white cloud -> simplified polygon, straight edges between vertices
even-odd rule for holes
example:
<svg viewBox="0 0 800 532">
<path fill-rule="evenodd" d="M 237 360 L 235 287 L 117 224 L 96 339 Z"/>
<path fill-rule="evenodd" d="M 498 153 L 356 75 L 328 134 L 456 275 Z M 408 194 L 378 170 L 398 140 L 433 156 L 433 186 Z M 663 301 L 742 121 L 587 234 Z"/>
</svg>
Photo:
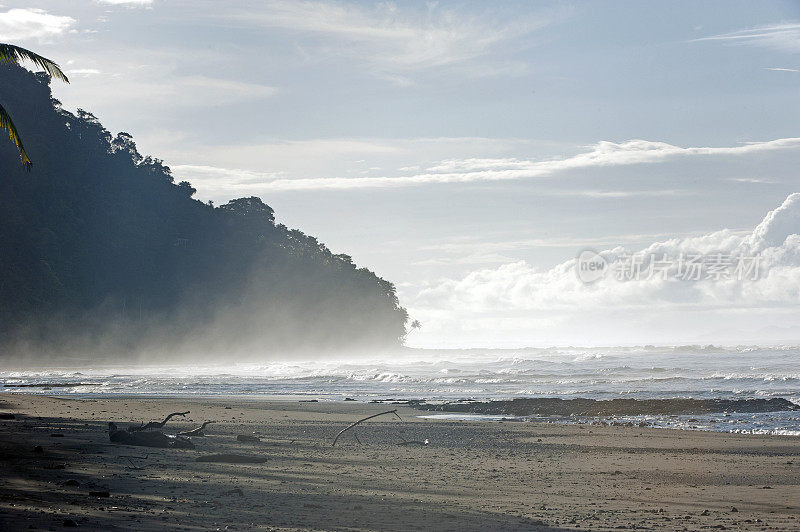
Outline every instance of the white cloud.
<svg viewBox="0 0 800 532">
<path fill-rule="evenodd" d="M 760 178 L 752 178 L 746 177 L 748 178 L 727 178 L 728 181 L 743 183 L 758 184 L 775 184 L 779 183 L 776 181 Z"/>
<path fill-rule="evenodd" d="M 670 196 L 691 195 L 696 193 L 688 190 L 666 189 L 653 189 L 651 190 L 574 190 L 550 191 L 549 195 L 568 196 L 577 196 L 600 199 L 612 199 L 642 197 L 657 197 Z"/>
<path fill-rule="evenodd" d="M 27 8 L 16 8 L 0 13 L 0 41 L 19 41 L 29 39 L 36 39 L 40 41 L 46 41 L 54 37 L 62 35 L 71 29 L 78 22 L 73 17 L 53 15 L 41 9 Z"/>
<path fill-rule="evenodd" d="M 241 190 L 244 195 L 253 184 L 268 179 L 273 179 L 280 177 L 281 173 L 271 173 L 257 172 L 239 169 L 229 172 L 221 173 L 219 168 L 202 165 L 171 165 L 170 167 L 174 175 L 181 180 L 190 180 L 193 185 L 205 189 L 214 189 L 218 184 L 221 178 L 225 178 L 225 192 L 235 195 Z"/>
<path fill-rule="evenodd" d="M 189 100 L 196 100 L 198 97 L 208 103 L 212 101 L 217 104 L 222 104 L 245 100 L 266 98 L 274 95 L 278 92 L 278 88 L 267 85 L 224 79 L 220 79 L 197 75 L 177 78 L 173 80 L 165 80 L 160 90 L 154 87 L 155 94 L 164 94 L 170 97 L 183 97 L 190 96 Z M 149 93 L 144 93 L 150 98 Z"/>
<path fill-rule="evenodd" d="M 88 76 L 100 74 L 100 71 L 96 69 L 86 68 L 82 69 L 70 69 L 65 71 L 68 75 Z"/>
<path fill-rule="evenodd" d="M 108 79 L 107 84 L 122 84 L 127 100 L 134 100 L 141 99 L 151 101 L 167 102 L 176 106 L 191 106 L 224 105 L 249 100 L 256 100 L 273 96 L 279 91 L 276 87 L 232 80 L 213 78 L 201 75 L 138 80 L 122 79 Z"/>
<path fill-rule="evenodd" d="M 459 279 L 445 279 L 424 285 L 415 296 L 405 288 L 407 302 L 413 316 L 420 318 L 433 333 L 462 328 L 484 330 L 489 322 L 496 328 L 498 316 L 511 319 L 504 326 L 512 328 L 546 318 L 549 326 L 582 323 L 588 318 L 599 329 L 629 331 L 629 326 L 647 320 L 652 322 L 669 315 L 698 312 L 702 315 L 717 313 L 750 312 L 754 319 L 771 310 L 778 312 L 796 308 L 800 302 L 800 193 L 793 193 L 776 209 L 768 213 L 752 232 L 744 234 L 725 229 L 714 233 L 657 242 L 637 252 L 646 267 L 651 256 L 676 258 L 682 253 L 716 254 L 759 257 L 757 280 L 719 279 L 682 280 L 670 274 L 665 280 L 658 275 L 637 280 L 619 280 L 613 273 L 592 284 L 584 284 L 575 273 L 576 259 L 568 260 L 549 269 L 536 269 L 524 261 L 508 262 L 497 267 L 476 270 Z M 612 265 L 621 265 L 628 253 L 622 247 L 599 252 Z M 668 329 L 662 321 L 661 331 Z M 571 332 L 577 338 L 581 331 Z"/>
<path fill-rule="evenodd" d="M 257 159 L 274 163 L 283 168 L 288 168 L 291 164 L 316 163 L 317 159 L 327 163 L 331 158 L 344 157 L 356 155 L 396 154 L 400 149 L 385 143 L 351 139 L 316 139 L 300 141 L 286 141 L 248 145 L 224 146 L 214 156 L 223 156 L 230 161 L 252 160 Z M 171 166 L 173 170 L 190 179 L 207 179 L 213 177 L 217 186 L 224 187 L 228 184 L 234 184 L 246 181 L 254 185 L 264 186 L 286 177 L 286 171 L 268 172 L 256 171 L 239 168 L 226 168 L 205 164 L 178 164 Z M 352 161 L 360 166 L 364 160 Z"/>
<path fill-rule="evenodd" d="M 660 238 L 667 238 L 674 235 L 666 233 L 652 233 L 640 234 L 632 233 L 630 234 L 607 235 L 592 237 L 568 237 L 498 240 L 489 240 L 466 237 L 460 237 L 449 241 L 426 244 L 417 249 L 425 251 L 439 251 L 454 255 L 474 254 L 480 252 L 488 252 L 515 251 L 539 248 L 592 248 L 608 244 L 610 242 L 632 241 L 636 242 L 651 241 Z M 685 237 L 694 236 L 699 236 L 689 232 Z"/>
<path fill-rule="evenodd" d="M 786 68 L 773 67 L 771 68 L 766 68 L 766 70 L 774 71 L 789 72 L 800 72 L 798 69 Z"/>
<path fill-rule="evenodd" d="M 763 220 L 746 239 L 742 242 L 741 246 L 746 247 L 748 252 L 762 252 L 768 248 L 775 248 L 783 245 L 789 235 L 800 235 L 800 193 L 794 193 L 788 197 L 781 206 L 767 214 Z M 800 261 L 796 264 L 800 267 Z"/>
<path fill-rule="evenodd" d="M 450 257 L 441 257 L 415 261 L 410 264 L 414 266 L 437 266 L 467 264 L 468 265 L 482 264 L 507 263 L 513 261 L 507 256 L 496 253 L 482 253 L 478 253 L 461 255 Z"/>
<path fill-rule="evenodd" d="M 98 75 L 101 69 L 78 69 L 78 73 L 85 75 L 93 75 L 91 81 L 85 81 L 79 89 L 83 101 L 90 101 L 94 107 L 101 110 L 105 107 L 119 105 L 131 105 L 136 103 L 159 104 L 175 107 L 222 105 L 227 105 L 245 101 L 252 101 L 272 97 L 278 92 L 278 87 L 199 75 L 187 76 L 166 76 L 152 68 L 115 65 L 102 65 L 102 75 Z M 60 94 L 69 93 L 78 89 L 69 86 L 57 88 Z"/>
<path fill-rule="evenodd" d="M 152 4 L 154 0 L 97 0 L 100 4 L 115 5 L 138 6 L 147 6 Z"/>
<path fill-rule="evenodd" d="M 231 15 L 235 19 L 268 27 L 279 28 L 326 41 L 317 45 L 304 41 L 303 48 L 313 49 L 316 55 L 354 57 L 370 64 L 379 76 L 402 86 L 413 85 L 413 80 L 396 72 L 463 64 L 490 55 L 502 44 L 528 34 L 545 25 L 546 21 L 529 16 L 517 17 L 510 21 L 500 21 L 494 18 L 448 10 L 431 3 L 421 10 L 409 9 L 408 5 L 383 3 L 367 6 L 345 2 L 290 1 L 279 0 L 266 3 L 261 14 L 243 13 Z M 475 69 L 475 73 L 483 76 L 501 74 L 518 74 L 524 65 L 496 60 Z"/>
<path fill-rule="evenodd" d="M 592 146 L 590 150 L 570 157 L 540 161 L 524 160 L 514 158 L 445 160 L 429 168 L 423 173 L 394 177 L 348 177 L 280 179 L 266 180 L 259 185 L 263 191 L 281 191 L 407 187 L 431 184 L 466 183 L 484 181 L 506 181 L 549 176 L 564 171 L 586 168 L 656 163 L 672 158 L 688 156 L 735 156 L 775 150 L 800 148 L 800 138 L 784 138 L 770 141 L 755 142 L 733 147 L 680 147 L 661 142 L 634 140 L 618 143 L 602 141 Z M 621 191 L 586 190 L 560 193 L 611 198 L 661 194 L 681 194 L 685 191 L 672 190 Z M 218 173 L 224 180 L 227 173 L 234 180 L 239 171 L 219 168 Z"/>
<path fill-rule="evenodd" d="M 800 53 L 800 23 L 791 22 L 779 24 L 758 26 L 754 28 L 697 39 L 694 42 L 705 41 L 717 41 L 734 44 L 755 46 L 791 53 Z"/>
</svg>

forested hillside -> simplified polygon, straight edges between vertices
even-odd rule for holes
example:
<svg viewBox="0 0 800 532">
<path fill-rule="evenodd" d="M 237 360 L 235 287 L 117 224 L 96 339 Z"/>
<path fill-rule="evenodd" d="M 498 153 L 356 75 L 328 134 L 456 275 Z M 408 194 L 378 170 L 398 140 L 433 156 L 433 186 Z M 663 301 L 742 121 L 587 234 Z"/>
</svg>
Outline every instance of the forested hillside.
<svg viewBox="0 0 800 532">
<path fill-rule="evenodd" d="M 0 100 L 15 121 L 35 166 L 26 172 L 13 145 L 7 141 L 0 142 L 0 328 L 4 352 L 126 353 L 132 350 L 176 350 L 258 354 L 266 353 L 371 348 L 402 343 L 408 313 L 398 304 L 394 286 L 365 268 L 357 268 L 348 256 L 334 254 L 314 238 L 275 222 L 273 210 L 258 198 L 239 198 L 217 207 L 192 199 L 195 191 L 188 182 L 175 183 L 169 168 L 156 158 L 140 155 L 130 134 L 111 135 L 92 114 L 79 110 L 77 116 L 67 111 L 51 95 L 48 76 L 13 67 L 0 67 Z"/>
</svg>

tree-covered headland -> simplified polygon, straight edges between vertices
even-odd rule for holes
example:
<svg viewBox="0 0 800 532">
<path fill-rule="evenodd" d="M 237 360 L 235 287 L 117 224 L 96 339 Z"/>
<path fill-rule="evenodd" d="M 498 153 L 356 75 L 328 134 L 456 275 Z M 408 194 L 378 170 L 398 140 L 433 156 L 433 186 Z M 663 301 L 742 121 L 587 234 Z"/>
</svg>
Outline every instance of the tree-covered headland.
<svg viewBox="0 0 800 532">
<path fill-rule="evenodd" d="M 313 237 L 275 222 L 274 211 L 257 197 L 239 198 L 217 207 L 193 199 L 194 189 L 189 182 L 177 182 L 160 159 L 139 154 L 132 137 L 124 132 L 113 136 L 89 111 L 67 112 L 52 96 L 47 73 L 33 73 L 16 66 L 0 66 L 0 99 L 5 109 L 13 109 L 16 126 L 25 138 L 25 146 L 35 163 L 30 173 L 19 162 L 19 153 L 13 143 L 0 143 L 0 345 L 4 353 L 39 353 L 67 357 L 119 356 L 135 352 L 255 356 L 300 352 L 367 350 L 402 344 L 408 315 L 399 303 L 393 285 L 367 269 L 357 267 L 347 255 L 335 254 Z"/>
</svg>

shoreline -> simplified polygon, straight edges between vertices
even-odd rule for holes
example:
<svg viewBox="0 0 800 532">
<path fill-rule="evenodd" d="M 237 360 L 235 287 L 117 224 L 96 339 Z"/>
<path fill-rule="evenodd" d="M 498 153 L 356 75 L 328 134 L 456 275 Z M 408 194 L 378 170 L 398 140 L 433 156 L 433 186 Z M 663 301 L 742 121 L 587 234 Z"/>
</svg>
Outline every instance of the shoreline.
<svg viewBox="0 0 800 532">
<path fill-rule="evenodd" d="M 478 422 L 528 422 L 540 424 L 605 426 L 620 426 L 759 435 L 778 435 L 800 437 L 800 405 L 786 398 L 731 398 L 701 399 L 682 397 L 651 399 L 618 398 L 610 399 L 544 397 L 524 397 L 486 400 L 466 399 L 456 400 L 392 398 L 375 399 L 361 396 L 347 397 L 337 393 L 233 394 L 228 395 L 191 393 L 154 394 L 118 393 L 58 393 L 66 386 L 27 385 L 11 386 L 10 390 L 0 390 L 0 395 L 26 395 L 79 400 L 108 399 L 138 401 L 214 401 L 235 400 L 243 404 L 294 403 L 399 405 L 418 410 L 417 417 L 436 421 L 451 420 Z M 29 391 L 40 387 L 45 387 L 39 394 Z"/>
<path fill-rule="evenodd" d="M 418 410 L 416 417 L 433 421 L 512 422 L 563 425 L 618 426 L 755 435 L 775 435 L 800 437 L 800 405 L 784 398 L 712 399 L 698 399 L 679 397 L 652 399 L 635 399 L 627 398 L 605 399 L 542 397 L 524 397 L 491 400 L 462 399 L 457 401 L 396 398 L 345 397 L 341 394 L 300 393 L 272 394 L 243 394 L 235 395 L 183 393 L 162 394 L 86 393 L 58 393 L 63 387 L 57 386 L 35 394 L 28 391 L 39 386 L 12 387 L 11 391 L 0 391 L 0 395 L 25 395 L 80 400 L 110 399 L 133 401 L 213 401 L 234 400 L 243 404 L 300 403 L 383 405 L 398 405 Z"/>
<path fill-rule="evenodd" d="M 252 401 L 235 398 L 65 398 L 15 393 L 0 395 L 0 412 L 15 414 L 15 419 L 0 419 L 0 521 L 12 528 L 57 529 L 69 518 L 85 529 L 202 530 L 228 527 L 273 530 L 401 530 L 422 529 L 461 530 L 608 530 L 623 527 L 698 529 L 711 527 L 794 530 L 800 525 L 800 441 L 795 437 L 662 430 L 638 427 L 444 421 L 418 418 L 423 412 L 406 406 L 347 402 Z M 163 430 L 171 435 L 212 419 L 204 438 L 192 438 L 196 449 L 157 449 L 111 444 L 106 427 L 110 420 L 124 426 L 163 419 L 167 413 L 189 410 L 188 416 L 171 420 Z M 223 464 L 195 462 L 197 457 L 217 453 L 233 453 L 266 457 L 264 464 Z M 361 445 L 347 432 L 333 448 L 330 443 L 338 431 L 362 417 L 396 408 L 402 421 L 383 415 L 356 428 Z M 237 442 L 237 434 L 255 435 L 260 443 Z M 400 441 L 424 441 L 429 445 L 399 445 Z M 89 494 L 108 491 L 108 497 Z"/>
</svg>

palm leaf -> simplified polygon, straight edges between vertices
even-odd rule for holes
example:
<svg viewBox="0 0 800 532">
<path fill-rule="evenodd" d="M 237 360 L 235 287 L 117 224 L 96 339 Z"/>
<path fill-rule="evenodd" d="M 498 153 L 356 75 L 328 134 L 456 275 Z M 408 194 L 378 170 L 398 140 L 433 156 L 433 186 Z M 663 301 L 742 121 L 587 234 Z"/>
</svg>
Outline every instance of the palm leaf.
<svg viewBox="0 0 800 532">
<path fill-rule="evenodd" d="M 46 58 L 26 49 L 13 45 L 0 43 L 0 64 L 19 64 L 24 60 L 30 61 L 50 74 L 51 77 L 56 78 L 68 83 L 70 82 L 67 77 L 56 63 Z"/>
<path fill-rule="evenodd" d="M 28 170 L 32 167 L 32 163 L 27 154 L 24 148 L 17 130 L 11 118 L 1 104 L 0 107 L 0 128 L 6 129 L 11 140 L 17 147 L 20 153 L 21 160 Z"/>
</svg>

